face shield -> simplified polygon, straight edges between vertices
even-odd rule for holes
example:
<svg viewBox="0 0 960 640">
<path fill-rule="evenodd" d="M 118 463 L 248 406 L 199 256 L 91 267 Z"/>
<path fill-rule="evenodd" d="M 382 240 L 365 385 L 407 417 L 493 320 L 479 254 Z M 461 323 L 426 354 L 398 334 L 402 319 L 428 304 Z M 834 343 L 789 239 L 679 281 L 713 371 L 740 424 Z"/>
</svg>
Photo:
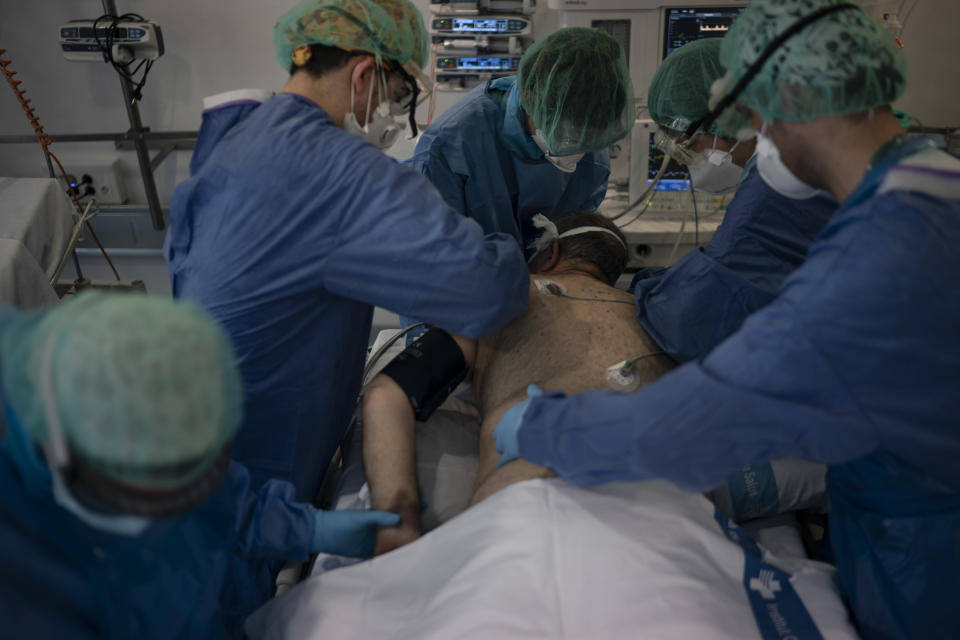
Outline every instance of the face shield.
<svg viewBox="0 0 960 640">
<path fill-rule="evenodd" d="M 432 83 L 416 66 L 409 63 L 405 65 L 399 65 L 387 59 L 383 59 L 383 65 L 387 73 L 388 89 L 391 93 L 391 114 L 395 116 L 407 115 L 412 137 L 416 137 L 418 133 L 415 115 L 416 107 L 427 99 L 432 91 Z"/>
</svg>

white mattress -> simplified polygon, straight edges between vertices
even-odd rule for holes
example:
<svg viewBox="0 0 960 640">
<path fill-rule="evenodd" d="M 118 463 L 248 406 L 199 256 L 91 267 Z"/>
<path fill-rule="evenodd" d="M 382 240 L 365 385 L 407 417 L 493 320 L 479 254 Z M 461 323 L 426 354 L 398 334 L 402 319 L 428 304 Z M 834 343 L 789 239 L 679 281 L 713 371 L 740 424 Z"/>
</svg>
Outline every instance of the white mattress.
<svg viewBox="0 0 960 640">
<path fill-rule="evenodd" d="M 339 640 L 385 638 L 728 638 L 735 639 L 799 637 L 856 638 L 834 584 L 832 567 L 809 560 L 777 557 L 761 549 L 699 495 L 685 493 L 666 483 L 613 484 L 591 489 L 577 488 L 558 479 L 528 481 L 505 489 L 413 543 L 378 558 L 311 578 L 265 606 L 248 619 L 247 631 L 252 638 L 335 638 Z"/>
</svg>

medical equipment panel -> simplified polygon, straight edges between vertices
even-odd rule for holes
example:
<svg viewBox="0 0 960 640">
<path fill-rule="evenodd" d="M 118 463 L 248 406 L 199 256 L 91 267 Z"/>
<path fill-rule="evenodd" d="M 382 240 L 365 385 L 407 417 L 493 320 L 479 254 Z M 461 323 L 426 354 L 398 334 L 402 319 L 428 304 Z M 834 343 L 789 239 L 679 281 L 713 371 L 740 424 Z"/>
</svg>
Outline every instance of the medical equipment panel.
<svg viewBox="0 0 960 640">
<path fill-rule="evenodd" d="M 135 59 L 155 60 L 165 53 L 161 27 L 153 22 L 145 21 L 74 20 L 59 26 L 59 42 L 64 58 L 71 61 L 88 62 L 103 62 L 107 53 L 118 61 L 125 62 Z"/>
<path fill-rule="evenodd" d="M 471 16 L 469 17 L 436 17 L 432 20 L 431 27 L 434 32 L 439 35 L 529 35 L 532 31 L 532 21 L 528 18 L 521 17 Z"/>
<path fill-rule="evenodd" d="M 479 72 L 515 72 L 519 63 L 519 58 L 515 57 L 485 56 L 467 57 L 446 56 L 437 58 L 437 70 L 446 73 L 464 73 L 471 74 Z"/>
<path fill-rule="evenodd" d="M 440 14 L 461 13 L 476 14 L 505 13 L 529 15 L 535 11 L 537 0 L 430 0 L 431 12 Z"/>
<path fill-rule="evenodd" d="M 429 20 L 433 57 L 432 68 L 437 87 L 441 90 L 459 91 L 468 89 L 488 79 L 516 73 L 520 58 L 533 39 L 533 20 L 531 15 L 534 5 L 530 0 L 476 0 L 472 2 L 455 2 L 431 0 L 431 8 L 435 15 Z"/>
</svg>

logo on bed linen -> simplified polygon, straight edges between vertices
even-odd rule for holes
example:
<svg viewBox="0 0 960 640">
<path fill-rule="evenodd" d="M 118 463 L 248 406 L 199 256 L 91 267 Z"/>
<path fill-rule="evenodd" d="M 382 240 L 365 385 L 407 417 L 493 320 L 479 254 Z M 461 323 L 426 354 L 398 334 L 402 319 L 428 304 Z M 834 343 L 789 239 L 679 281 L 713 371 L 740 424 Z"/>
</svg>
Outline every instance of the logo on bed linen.
<svg viewBox="0 0 960 640">
<path fill-rule="evenodd" d="M 766 600 L 772 600 L 776 598 L 776 593 L 781 591 L 781 585 L 779 581 L 774 578 L 774 572 L 766 569 L 762 569 L 757 577 L 749 579 L 749 589 L 759 592 L 762 597 Z"/>
</svg>

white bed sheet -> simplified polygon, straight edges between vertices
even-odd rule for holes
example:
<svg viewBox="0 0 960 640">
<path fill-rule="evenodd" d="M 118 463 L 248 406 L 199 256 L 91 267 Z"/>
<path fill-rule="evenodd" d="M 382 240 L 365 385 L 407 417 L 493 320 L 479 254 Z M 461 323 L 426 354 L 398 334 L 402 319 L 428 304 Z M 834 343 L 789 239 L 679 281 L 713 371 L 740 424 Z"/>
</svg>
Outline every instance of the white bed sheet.
<svg viewBox="0 0 960 640">
<path fill-rule="evenodd" d="M 737 638 L 802 637 L 802 622 L 781 598 L 797 594 L 823 638 L 856 638 L 838 594 L 830 565 L 794 558 L 779 558 L 764 550 L 763 562 L 791 573 L 787 585 L 764 576 L 743 546 L 732 541 L 714 515 L 714 508 L 703 496 L 685 493 L 667 483 L 613 484 L 591 489 L 578 488 L 557 479 L 539 479 L 510 486 L 413 543 L 378 558 L 311 578 L 265 606 L 248 619 L 247 632 L 253 639 L 498 638 Z M 770 618 L 761 624 L 777 626 L 777 635 L 762 635 L 753 605 Z M 750 566 L 757 576 L 744 575 Z"/>
<path fill-rule="evenodd" d="M 37 178 L 0 178 L 0 301 L 12 303 L 25 309 L 57 303 L 57 297 L 49 281 L 66 246 L 73 224 L 71 209 L 56 180 Z"/>
</svg>

